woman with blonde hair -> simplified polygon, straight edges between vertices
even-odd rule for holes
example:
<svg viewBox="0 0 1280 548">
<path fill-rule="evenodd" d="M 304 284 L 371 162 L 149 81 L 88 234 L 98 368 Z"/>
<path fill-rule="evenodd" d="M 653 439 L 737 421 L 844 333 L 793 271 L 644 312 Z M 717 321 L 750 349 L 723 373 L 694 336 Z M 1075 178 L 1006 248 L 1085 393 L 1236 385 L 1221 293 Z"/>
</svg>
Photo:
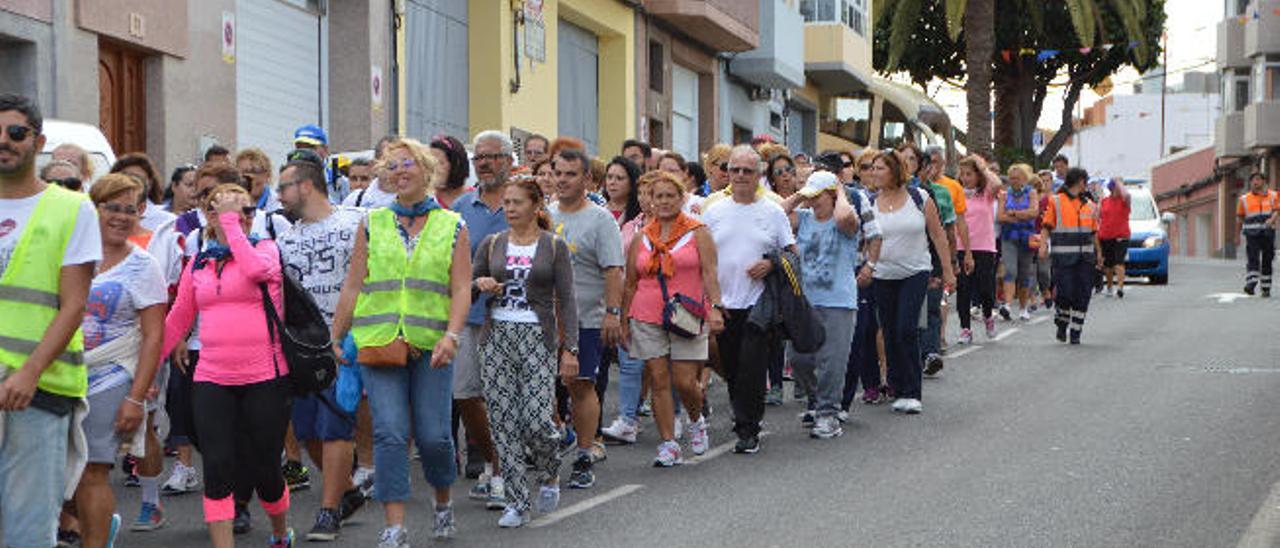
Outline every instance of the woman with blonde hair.
<svg viewBox="0 0 1280 548">
<path fill-rule="evenodd" d="M 452 364 L 470 306 L 471 260 L 467 229 L 458 214 L 443 208 L 430 194 L 435 163 L 425 146 L 413 139 L 400 139 L 385 145 L 386 172 L 398 196 L 390 207 L 373 210 L 357 234 L 354 251 L 333 322 L 333 341 L 342 341 L 350 330 L 360 351 L 357 357 L 373 418 L 376 499 L 383 503 L 386 525 L 380 535 L 379 546 L 408 546 L 408 533 L 404 525 L 407 501 L 411 495 L 408 466 L 409 440 L 416 442 L 427 481 L 434 490 L 433 536 L 444 539 L 456 533 L 450 491 L 457 475 L 451 426 Z"/>
<path fill-rule="evenodd" d="M 1029 292 L 1035 283 L 1036 270 L 1033 261 L 1034 251 L 1030 246 L 1031 237 L 1035 232 L 1036 219 L 1039 215 L 1039 194 L 1030 182 L 1036 179 L 1032 167 L 1023 163 L 1011 165 L 1008 171 L 1009 186 L 998 206 L 997 220 L 1001 223 L 1001 248 L 1004 271 L 1003 277 L 1005 302 L 1000 304 L 1002 315 L 1009 315 L 1008 303 L 1016 294 L 1021 310 L 1018 317 L 1022 322 L 1031 320 L 1028 305 Z"/>
</svg>

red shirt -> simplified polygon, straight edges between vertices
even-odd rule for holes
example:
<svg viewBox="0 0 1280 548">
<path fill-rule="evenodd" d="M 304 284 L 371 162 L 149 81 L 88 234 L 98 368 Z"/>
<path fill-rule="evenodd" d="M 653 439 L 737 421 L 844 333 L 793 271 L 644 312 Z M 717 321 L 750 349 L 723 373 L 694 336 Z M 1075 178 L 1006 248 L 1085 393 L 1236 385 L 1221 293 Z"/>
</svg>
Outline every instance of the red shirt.
<svg viewBox="0 0 1280 548">
<path fill-rule="evenodd" d="M 1113 194 L 1101 201 L 1100 215 L 1099 240 L 1127 239 L 1130 237 L 1129 219 L 1130 215 L 1130 204 L 1118 194 Z"/>
</svg>

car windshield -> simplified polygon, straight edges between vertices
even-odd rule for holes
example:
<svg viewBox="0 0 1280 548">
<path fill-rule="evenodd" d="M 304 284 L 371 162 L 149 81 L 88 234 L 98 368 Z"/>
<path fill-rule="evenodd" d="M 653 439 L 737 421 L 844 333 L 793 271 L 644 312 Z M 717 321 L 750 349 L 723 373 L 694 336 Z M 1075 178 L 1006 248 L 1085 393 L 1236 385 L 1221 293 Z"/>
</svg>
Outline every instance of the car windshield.
<svg viewBox="0 0 1280 548">
<path fill-rule="evenodd" d="M 1130 221 L 1151 221 L 1157 219 L 1157 213 L 1154 201 L 1150 194 L 1135 192 L 1131 192 L 1131 206 Z"/>
</svg>

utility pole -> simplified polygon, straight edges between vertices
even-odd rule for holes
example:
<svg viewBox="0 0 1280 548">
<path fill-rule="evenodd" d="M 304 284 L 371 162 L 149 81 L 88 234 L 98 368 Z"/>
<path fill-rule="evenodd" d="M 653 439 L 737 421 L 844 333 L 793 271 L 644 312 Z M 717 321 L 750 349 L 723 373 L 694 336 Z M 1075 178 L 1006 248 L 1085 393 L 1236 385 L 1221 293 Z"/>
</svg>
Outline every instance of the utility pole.
<svg viewBox="0 0 1280 548">
<path fill-rule="evenodd" d="M 1168 65 L 1168 39 L 1167 31 L 1162 34 L 1162 44 L 1163 52 L 1161 81 L 1160 124 L 1160 148 L 1158 158 L 1164 158 L 1166 149 L 1166 135 L 1165 131 L 1166 123 L 1166 105 Z"/>
</svg>

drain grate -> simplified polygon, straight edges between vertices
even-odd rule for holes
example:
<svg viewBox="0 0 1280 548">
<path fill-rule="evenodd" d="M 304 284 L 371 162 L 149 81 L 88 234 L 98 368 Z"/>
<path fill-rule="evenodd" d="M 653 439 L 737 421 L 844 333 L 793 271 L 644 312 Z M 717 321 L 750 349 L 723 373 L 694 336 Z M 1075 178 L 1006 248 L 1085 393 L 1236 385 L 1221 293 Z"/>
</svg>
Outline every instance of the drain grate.
<svg viewBox="0 0 1280 548">
<path fill-rule="evenodd" d="M 1195 363 L 1163 364 L 1155 367 L 1159 370 L 1181 370 L 1197 373 L 1237 375 L 1246 374 L 1280 374 L 1280 366 L 1264 365 L 1253 363 L 1246 363 L 1217 359 L 1211 359 L 1203 362 Z"/>
</svg>

